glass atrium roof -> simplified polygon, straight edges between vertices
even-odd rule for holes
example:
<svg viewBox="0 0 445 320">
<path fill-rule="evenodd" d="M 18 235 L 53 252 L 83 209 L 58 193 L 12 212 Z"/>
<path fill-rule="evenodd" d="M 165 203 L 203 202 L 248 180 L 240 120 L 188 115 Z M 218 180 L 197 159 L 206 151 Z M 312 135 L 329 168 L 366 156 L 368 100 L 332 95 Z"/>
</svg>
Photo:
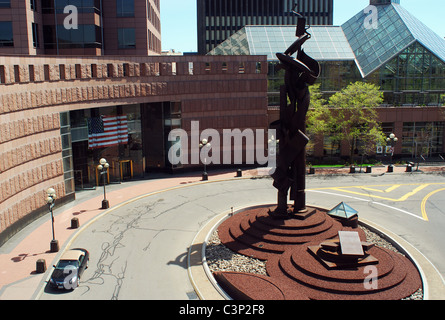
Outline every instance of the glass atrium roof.
<svg viewBox="0 0 445 320">
<path fill-rule="evenodd" d="M 365 22 L 369 20 L 370 12 L 361 11 L 341 26 L 312 26 L 307 31 L 313 36 L 303 46 L 306 53 L 313 58 L 319 61 L 355 60 L 361 74 L 365 78 L 414 43 L 418 42 L 445 63 L 445 40 L 435 33 L 395 1 L 389 4 L 377 5 L 378 13 L 377 28 L 365 28 Z M 276 53 L 283 52 L 296 40 L 295 31 L 295 26 L 246 26 L 233 35 L 209 53 L 211 55 L 266 55 L 269 61 L 277 60 Z"/>
<path fill-rule="evenodd" d="M 261 55 L 267 55 L 268 60 L 278 60 L 275 53 L 283 52 L 297 39 L 295 34 L 296 26 L 246 26 L 213 50 L 208 54 L 215 55 L 236 55 L 240 54 Z M 340 26 L 313 26 L 307 30 L 313 36 L 305 43 L 303 47 L 306 53 L 314 59 L 322 61 L 335 60 L 354 60 L 355 56 Z"/>
<path fill-rule="evenodd" d="M 383 64 L 395 56 L 413 43 L 417 41 L 429 50 L 439 58 L 445 62 L 445 40 L 436 34 L 424 24 L 412 15 L 400 5 L 393 3 L 394 4 L 382 5 L 377 6 L 378 12 L 377 28 L 365 28 L 365 22 L 370 14 L 362 11 L 343 24 L 342 28 L 357 59 L 357 61 L 363 77 L 365 77 L 377 69 Z"/>
<path fill-rule="evenodd" d="M 395 5 L 394 7 L 397 11 L 416 40 L 428 49 L 440 59 L 445 62 L 445 40 L 438 35 L 429 28 L 400 5 Z"/>
</svg>

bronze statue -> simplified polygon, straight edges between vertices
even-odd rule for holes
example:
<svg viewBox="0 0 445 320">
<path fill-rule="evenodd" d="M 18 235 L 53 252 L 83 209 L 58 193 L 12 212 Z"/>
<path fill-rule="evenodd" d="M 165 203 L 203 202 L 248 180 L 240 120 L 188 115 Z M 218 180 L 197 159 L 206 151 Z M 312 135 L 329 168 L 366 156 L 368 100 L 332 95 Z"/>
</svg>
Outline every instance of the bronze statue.
<svg viewBox="0 0 445 320">
<path fill-rule="evenodd" d="M 277 137 L 279 144 L 276 169 L 272 176 L 274 180 L 273 186 L 278 189 L 278 206 L 270 215 L 279 218 L 289 217 L 287 201 L 288 194 L 290 188 L 290 200 L 294 201 L 293 214 L 304 213 L 306 210 L 305 184 L 306 166 L 306 146 L 310 139 L 306 135 L 306 116 L 310 102 L 310 95 L 308 86 L 313 85 L 320 75 L 320 64 L 304 52 L 302 46 L 311 36 L 307 31 L 305 18 L 299 15 L 296 35 L 298 39 L 283 53 L 276 54 L 280 62 L 279 66 L 285 70 L 285 85 L 281 87 L 280 98 L 280 120 L 271 124 L 277 131 Z M 296 53 L 296 58 L 291 56 Z"/>
</svg>

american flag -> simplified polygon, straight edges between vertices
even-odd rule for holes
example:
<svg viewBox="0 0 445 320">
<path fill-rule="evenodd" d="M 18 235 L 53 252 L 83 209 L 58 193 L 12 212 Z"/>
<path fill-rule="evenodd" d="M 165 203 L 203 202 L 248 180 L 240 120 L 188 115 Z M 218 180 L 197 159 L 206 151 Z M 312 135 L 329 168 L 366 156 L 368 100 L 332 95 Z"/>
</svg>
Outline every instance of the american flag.
<svg viewBox="0 0 445 320">
<path fill-rule="evenodd" d="M 89 149 L 101 148 L 113 146 L 121 144 L 128 144 L 128 129 L 127 116 L 123 116 L 104 116 L 93 118 L 88 118 L 88 131 Z"/>
</svg>

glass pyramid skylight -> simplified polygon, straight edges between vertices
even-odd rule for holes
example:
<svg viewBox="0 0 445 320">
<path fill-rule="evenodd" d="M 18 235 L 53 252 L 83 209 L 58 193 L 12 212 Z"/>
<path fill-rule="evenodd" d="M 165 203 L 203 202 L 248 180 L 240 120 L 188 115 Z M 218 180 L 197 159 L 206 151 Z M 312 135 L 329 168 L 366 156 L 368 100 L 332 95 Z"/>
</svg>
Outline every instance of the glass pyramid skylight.
<svg viewBox="0 0 445 320">
<path fill-rule="evenodd" d="M 349 219 L 357 215 L 359 211 L 357 211 L 342 201 L 340 204 L 339 204 L 334 208 L 328 212 L 328 215 L 345 219 Z"/>
</svg>

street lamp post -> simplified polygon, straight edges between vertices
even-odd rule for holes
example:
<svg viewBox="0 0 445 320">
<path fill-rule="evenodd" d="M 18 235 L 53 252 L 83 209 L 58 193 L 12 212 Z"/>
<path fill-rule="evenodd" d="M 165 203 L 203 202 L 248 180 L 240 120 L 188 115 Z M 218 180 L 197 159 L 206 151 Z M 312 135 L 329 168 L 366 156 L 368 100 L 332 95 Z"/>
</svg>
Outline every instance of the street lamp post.
<svg viewBox="0 0 445 320">
<path fill-rule="evenodd" d="M 59 250 L 59 245 L 58 240 L 55 239 L 54 219 L 53 210 L 55 204 L 56 194 L 54 189 L 53 188 L 49 188 L 46 192 L 47 192 L 46 202 L 47 202 L 49 210 L 51 215 L 52 227 L 52 239 L 50 243 L 50 252 L 58 252 Z"/>
<path fill-rule="evenodd" d="M 393 132 L 392 132 L 386 140 L 390 145 L 390 164 L 387 171 L 389 172 L 393 172 L 393 157 L 395 145 L 398 141 L 398 139 Z"/>
<path fill-rule="evenodd" d="M 99 162 L 100 163 L 97 167 L 97 168 L 99 171 L 101 176 L 103 176 L 104 197 L 103 201 L 102 202 L 102 209 L 108 209 L 109 207 L 109 202 L 106 198 L 106 176 L 109 165 L 106 159 L 102 158 Z"/>
<path fill-rule="evenodd" d="M 203 148 L 210 148 L 211 146 L 207 139 L 202 139 L 200 145 L 199 143 L 200 151 Z M 206 169 L 207 156 L 206 158 L 205 156 L 204 161 L 204 171 L 202 175 L 202 180 L 204 181 L 208 180 L 208 175 Z"/>
</svg>

